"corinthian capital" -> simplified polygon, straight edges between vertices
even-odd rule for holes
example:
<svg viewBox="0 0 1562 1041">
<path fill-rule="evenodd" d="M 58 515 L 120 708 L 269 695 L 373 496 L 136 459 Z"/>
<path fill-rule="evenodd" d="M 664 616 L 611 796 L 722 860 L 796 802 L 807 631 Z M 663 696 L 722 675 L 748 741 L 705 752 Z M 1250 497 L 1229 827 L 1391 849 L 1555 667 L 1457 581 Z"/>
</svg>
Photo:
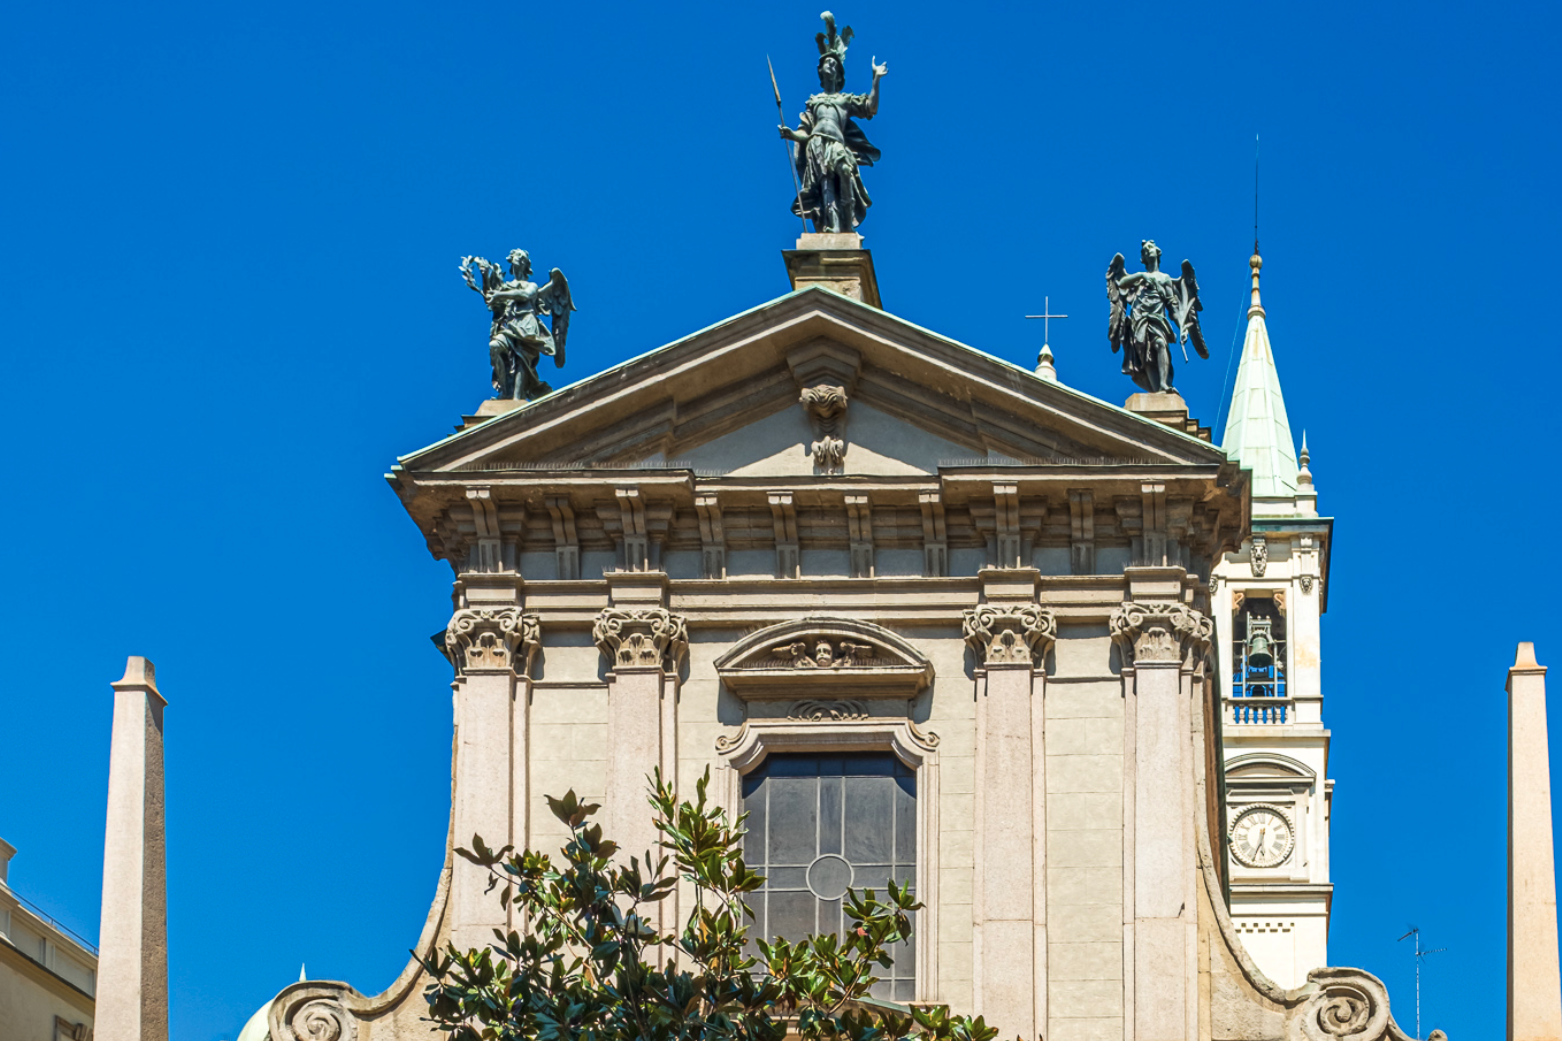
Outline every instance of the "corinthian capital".
<svg viewBox="0 0 1562 1041">
<path fill-rule="evenodd" d="M 464 609 L 456 612 L 446 630 L 445 645 L 459 675 L 477 671 L 518 669 L 524 673 L 534 651 L 540 644 L 540 627 L 537 615 L 521 612 L 516 606 L 487 609 Z"/>
<path fill-rule="evenodd" d="M 1214 627 L 1210 619 L 1196 610 L 1178 603 L 1130 602 L 1113 612 L 1108 624 L 1112 637 L 1126 649 L 1134 663 L 1161 662 L 1182 663 L 1186 654 L 1197 655 L 1211 641 Z"/>
<path fill-rule="evenodd" d="M 964 615 L 963 628 L 964 638 L 982 656 L 984 664 L 1031 663 L 1044 656 L 1048 645 L 1056 639 L 1056 619 L 1054 613 L 1035 604 L 988 604 L 967 610 Z"/>
<path fill-rule="evenodd" d="M 688 643 L 684 618 L 661 608 L 631 609 L 609 608 L 599 614 L 593 628 L 593 639 L 615 668 L 630 667 L 662 666 L 670 671 L 677 669 Z"/>
</svg>

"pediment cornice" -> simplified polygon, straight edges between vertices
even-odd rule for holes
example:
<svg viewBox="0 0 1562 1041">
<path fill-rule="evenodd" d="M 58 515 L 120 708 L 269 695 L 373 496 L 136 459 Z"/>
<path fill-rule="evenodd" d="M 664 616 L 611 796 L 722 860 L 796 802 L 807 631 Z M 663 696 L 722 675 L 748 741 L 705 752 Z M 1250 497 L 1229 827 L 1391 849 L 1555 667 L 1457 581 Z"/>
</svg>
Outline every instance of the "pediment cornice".
<svg viewBox="0 0 1562 1041">
<path fill-rule="evenodd" d="M 792 293 L 401 458 L 398 469 L 422 473 L 557 464 L 635 462 L 659 453 L 675 459 L 677 452 L 797 404 L 800 382 L 842 378 L 846 359 L 853 359 L 849 393 L 856 399 L 970 448 L 973 458 L 994 453 L 1028 461 L 1115 460 L 1187 464 L 1225 465 L 1225 455 L 1215 446 L 1033 374 L 994 357 L 827 290 L 812 287 Z"/>
</svg>

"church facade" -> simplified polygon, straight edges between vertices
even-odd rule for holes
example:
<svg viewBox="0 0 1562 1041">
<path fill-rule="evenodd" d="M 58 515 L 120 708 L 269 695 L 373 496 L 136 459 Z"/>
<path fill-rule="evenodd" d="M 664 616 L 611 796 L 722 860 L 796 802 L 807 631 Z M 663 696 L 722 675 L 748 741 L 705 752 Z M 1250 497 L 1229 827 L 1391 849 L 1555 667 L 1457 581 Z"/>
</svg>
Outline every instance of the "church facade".
<svg viewBox="0 0 1562 1041">
<path fill-rule="evenodd" d="M 688 788 L 708 770 L 727 809 L 750 814 L 747 861 L 768 879 L 753 903 L 762 936 L 838 930 L 844 889 L 910 883 L 925 906 L 876 996 L 982 1014 L 1004 1034 L 1055 1039 L 1401 1039 L 1380 982 L 1360 970 L 1327 969 L 1327 732 L 1321 728 L 1317 621 L 1325 589 L 1329 530 L 1298 470 L 1253 465 L 1254 438 L 1217 448 L 1174 393 L 1138 393 L 1120 408 L 899 319 L 881 308 L 871 257 L 855 234 L 806 234 L 786 256 L 790 293 L 536 401 L 487 401 L 453 436 L 400 458 L 387 479 L 435 555 L 453 567 L 452 617 L 442 643 L 455 673 L 451 850 L 479 833 L 489 845 L 555 849 L 565 836 L 543 799 L 570 789 L 602 805 L 605 830 L 630 854 L 655 847 L 645 780 L 655 769 Z M 302 981 L 283 990 L 258 1019 L 273 1041 L 332 1035 L 362 1041 L 425 1037 L 422 966 L 414 959 L 388 991 L 371 997 L 338 982 Z M 417 948 L 483 946 L 509 919 L 482 871 L 450 855 Z M 1246 359 L 1255 352 L 1252 316 L 1239 387 L 1269 387 Z M 675 899 L 662 905 L 667 927 L 688 910 Z"/>
</svg>

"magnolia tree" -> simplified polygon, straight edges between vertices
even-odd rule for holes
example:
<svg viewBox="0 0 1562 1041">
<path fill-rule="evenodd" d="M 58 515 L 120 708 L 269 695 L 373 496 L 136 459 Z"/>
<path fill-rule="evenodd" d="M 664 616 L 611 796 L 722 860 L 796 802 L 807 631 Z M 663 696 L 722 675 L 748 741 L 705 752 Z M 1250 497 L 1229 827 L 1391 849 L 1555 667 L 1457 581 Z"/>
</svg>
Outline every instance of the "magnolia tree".
<svg viewBox="0 0 1562 1041">
<path fill-rule="evenodd" d="M 744 899 L 764 882 L 743 863 L 741 837 L 746 814 L 733 821 L 707 801 L 708 770 L 691 801 L 681 801 L 659 773 L 652 778 L 651 797 L 662 853 L 654 864 L 631 857 L 627 866 L 612 860 L 618 848 L 590 818 L 599 806 L 581 803 L 573 791 L 547 804 L 570 831 L 559 862 L 540 852 L 489 849 L 478 836 L 457 854 L 491 872 L 490 889 L 525 927 L 515 931 L 495 930 L 495 943 L 483 950 L 434 952 L 424 964 L 433 982 L 427 990 L 430 1018 L 451 1041 L 779 1041 L 790 1033 L 812 1041 L 990 1041 L 997 1032 L 978 1018 L 950 1016 L 946 1008 L 905 1008 L 869 1000 L 875 969 L 892 964 L 885 948 L 910 936 L 910 913 L 921 908 L 908 889 L 891 884 L 882 900 L 871 890 L 846 895 L 847 934 L 755 941 L 758 958 L 749 953 L 750 910 Z M 650 907 L 670 896 L 681 878 L 695 897 L 687 920 L 676 934 L 659 932 Z"/>
</svg>

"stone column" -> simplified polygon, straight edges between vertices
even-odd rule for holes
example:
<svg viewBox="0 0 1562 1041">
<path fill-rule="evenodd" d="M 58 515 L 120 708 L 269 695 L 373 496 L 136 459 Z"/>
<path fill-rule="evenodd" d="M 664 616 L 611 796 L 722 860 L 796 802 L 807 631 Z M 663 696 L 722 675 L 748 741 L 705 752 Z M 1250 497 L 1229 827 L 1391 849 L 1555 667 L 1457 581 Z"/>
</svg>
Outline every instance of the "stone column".
<svg viewBox="0 0 1562 1041">
<path fill-rule="evenodd" d="M 1515 663 L 1508 673 L 1509 715 L 1508 979 L 1508 1041 L 1558 1041 L 1562 1036 L 1562 976 L 1559 972 L 1558 930 L 1545 696 L 1545 668 L 1536 664 L 1533 643 L 1519 643 Z"/>
<path fill-rule="evenodd" d="M 1124 850 L 1133 871 L 1132 888 L 1125 890 L 1125 977 L 1131 980 L 1125 1000 L 1125 1035 L 1137 1041 L 1187 1041 L 1197 1034 L 1195 815 L 1199 812 L 1194 787 L 1191 704 L 1193 667 L 1208 645 L 1214 628 L 1208 618 L 1181 603 L 1129 602 L 1111 616 L 1109 629 L 1123 652 L 1124 673 L 1132 672 L 1131 711 L 1124 714 L 1132 726 L 1126 744 L 1125 833 L 1131 836 L 1131 849 Z"/>
<path fill-rule="evenodd" d="M 647 777 L 660 768 L 665 779 L 675 782 L 676 750 L 672 724 L 675 719 L 677 672 L 688 643 L 684 618 L 659 607 L 632 608 L 610 607 L 597 616 L 592 636 L 609 663 L 608 682 L 609 713 L 604 832 L 629 856 L 642 858 L 650 850 L 655 860 L 659 839 L 648 802 Z"/>
<path fill-rule="evenodd" d="M 523 848 L 527 840 L 524 826 L 527 791 L 525 678 L 541 638 L 537 617 L 510 605 L 459 609 L 446 630 L 446 648 L 458 672 L 454 682 L 456 743 L 453 803 L 453 839 L 457 846 L 469 848 L 475 834 L 494 850 L 512 844 Z M 501 904 L 497 891 L 488 892 L 489 872 L 458 857 L 454 862 L 450 900 L 451 940 L 458 949 L 482 948 L 492 941 L 493 928 L 510 929 L 509 913 Z M 524 822 L 518 832 L 515 820 Z"/>
<path fill-rule="evenodd" d="M 965 612 L 964 633 L 976 656 L 977 710 L 974 930 L 975 1010 L 1004 1035 L 1038 1036 L 1046 1025 L 1046 940 L 1044 718 L 1045 653 L 1057 634 L 1054 615 L 1034 602 L 996 602 Z"/>
<path fill-rule="evenodd" d="M 129 657 L 124 676 L 112 685 L 115 692 L 104 860 L 95 1035 L 105 1041 L 168 1041 L 168 1000 L 163 733 L 164 698 L 157 689 L 153 664 L 142 656 Z"/>
</svg>

